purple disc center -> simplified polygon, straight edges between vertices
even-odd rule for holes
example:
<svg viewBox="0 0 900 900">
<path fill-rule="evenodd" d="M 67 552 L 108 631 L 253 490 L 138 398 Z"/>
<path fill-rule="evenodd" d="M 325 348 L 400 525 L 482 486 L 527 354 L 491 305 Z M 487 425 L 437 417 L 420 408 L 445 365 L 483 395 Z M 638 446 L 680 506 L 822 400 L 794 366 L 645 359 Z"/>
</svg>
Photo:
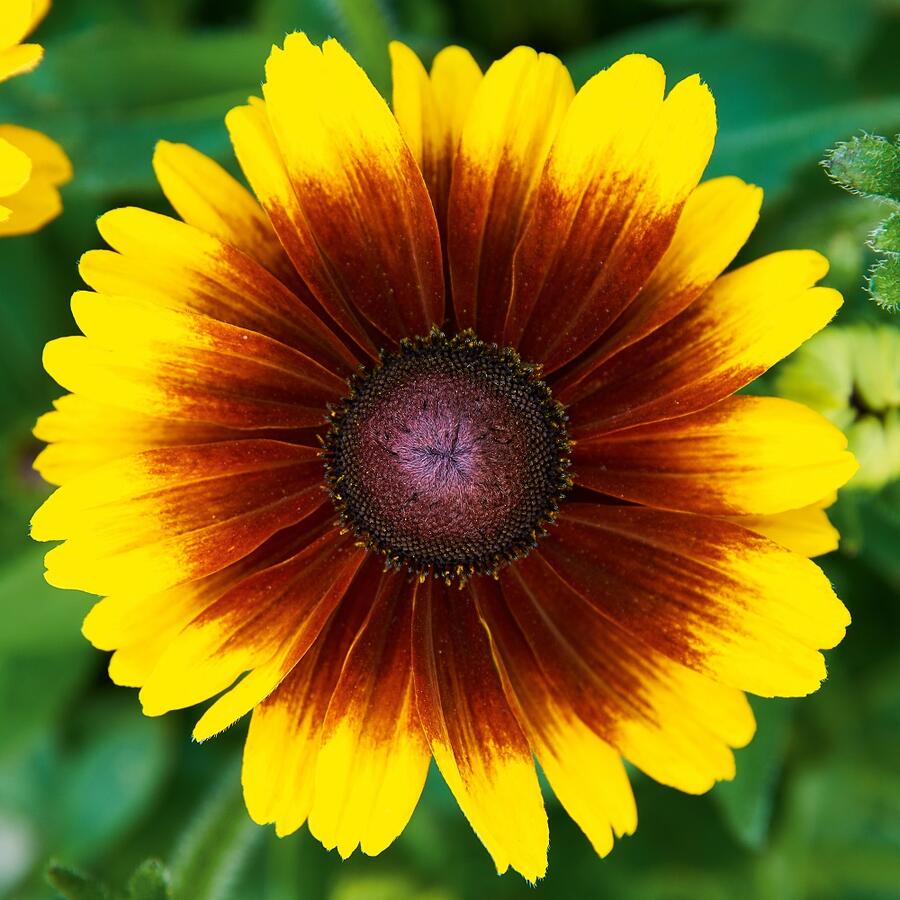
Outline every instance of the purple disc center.
<svg viewBox="0 0 900 900">
<path fill-rule="evenodd" d="M 455 547 L 463 554 L 476 553 L 485 542 L 501 541 L 506 523 L 521 504 L 524 485 L 521 477 L 528 457 L 528 430 L 517 427 L 516 411 L 501 394 L 465 376 L 425 373 L 407 378 L 385 397 L 359 430 L 360 482 L 380 516 L 391 521 L 396 541 L 407 546 L 416 541 Z"/>
<path fill-rule="evenodd" d="M 420 572 L 428 570 L 445 575 L 495 570 L 500 563 L 528 551 L 559 496 L 565 467 L 565 433 L 557 420 L 563 415 L 543 384 L 511 354 L 462 338 L 429 342 L 385 358 L 382 364 L 357 382 L 326 446 L 330 478 L 339 497 L 344 519 L 391 560 Z"/>
</svg>

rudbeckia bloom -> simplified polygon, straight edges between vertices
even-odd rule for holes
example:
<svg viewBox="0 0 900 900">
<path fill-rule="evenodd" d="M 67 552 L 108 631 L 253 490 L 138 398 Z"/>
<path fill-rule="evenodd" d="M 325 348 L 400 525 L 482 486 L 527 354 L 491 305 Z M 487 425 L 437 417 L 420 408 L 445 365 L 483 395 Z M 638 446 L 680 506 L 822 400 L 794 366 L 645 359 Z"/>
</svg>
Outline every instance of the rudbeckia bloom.
<svg viewBox="0 0 900 900">
<path fill-rule="evenodd" d="M 732 177 L 698 184 L 714 143 L 713 98 L 696 76 L 666 91 L 661 65 L 643 56 L 626 56 L 577 91 L 557 58 L 518 47 L 483 74 L 466 50 L 447 48 L 427 73 L 409 48 L 393 45 L 393 114 L 339 43 L 317 46 L 295 33 L 268 60 L 263 96 L 229 112 L 226 122 L 252 195 L 213 162 L 184 146 L 161 144 L 154 161 L 161 185 L 182 221 L 134 208 L 109 212 L 98 224 L 111 249 L 87 253 L 80 271 L 94 291 L 75 295 L 73 311 L 83 334 L 48 344 L 45 367 L 70 392 L 37 425 L 46 448 L 36 466 L 58 488 L 33 519 L 34 538 L 64 542 L 46 556 L 49 582 L 102 595 L 83 625 L 94 645 L 112 651 L 112 680 L 139 688 L 144 711 L 151 716 L 213 699 L 193 733 L 205 740 L 252 711 L 243 764 L 244 793 L 251 817 L 287 835 L 305 822 L 327 848 L 376 854 L 398 837 L 416 805 L 432 757 L 500 872 L 511 866 L 531 881 L 544 873 L 549 832 L 533 759 L 600 855 L 637 824 L 624 758 L 663 784 L 698 793 L 735 774 L 732 750 L 750 740 L 755 724 L 744 694 L 791 696 L 813 692 L 826 674 L 821 653 L 840 641 L 850 617 L 809 555 L 832 548 L 835 536 L 819 506 L 855 469 L 843 435 L 824 418 L 791 401 L 731 395 L 830 321 L 841 300 L 836 291 L 814 286 L 827 265 L 814 251 L 779 252 L 723 275 L 757 219 L 761 191 Z"/>
<path fill-rule="evenodd" d="M 58 188 L 72 178 L 71 164 L 63 151 L 54 141 L 34 130 L 10 124 L 0 124 L 0 236 L 27 234 L 36 231 L 59 214 L 62 206 Z M 3 0 L 0 16 L 0 82 L 32 70 L 39 64 L 44 51 L 40 45 L 22 43 L 45 16 L 51 0 Z"/>
</svg>

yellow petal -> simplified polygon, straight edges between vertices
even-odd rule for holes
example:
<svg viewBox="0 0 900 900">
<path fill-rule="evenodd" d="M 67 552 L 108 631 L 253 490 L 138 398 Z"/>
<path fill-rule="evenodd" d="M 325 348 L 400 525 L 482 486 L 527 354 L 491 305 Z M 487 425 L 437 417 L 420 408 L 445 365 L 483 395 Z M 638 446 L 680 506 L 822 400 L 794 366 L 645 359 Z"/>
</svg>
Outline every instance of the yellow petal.
<svg viewBox="0 0 900 900">
<path fill-rule="evenodd" d="M 32 163 L 30 157 L 19 148 L 0 136 L 0 199 L 4 203 L 8 202 L 6 198 L 19 192 L 27 183 L 32 173 Z"/>
<path fill-rule="evenodd" d="M 62 148 L 54 141 L 39 131 L 9 124 L 2 124 L 0 128 L 0 140 L 5 140 L 17 147 L 31 159 L 33 166 L 33 177 L 43 179 L 55 186 L 59 186 L 71 180 L 73 172 L 71 163 Z"/>
<path fill-rule="evenodd" d="M 99 232 L 115 251 L 89 251 L 80 260 L 80 275 L 100 293 L 142 300 L 174 310 L 196 313 L 274 338 L 327 365 L 344 376 L 359 365 L 354 355 L 296 294 L 251 257 L 204 230 L 168 217 L 137 208 L 122 208 L 105 213 L 98 221 Z"/>
<path fill-rule="evenodd" d="M 594 733 L 654 779 L 687 792 L 704 793 L 718 780 L 732 778 L 735 770 L 732 748 L 747 744 L 755 727 L 746 699 L 739 690 L 721 684 L 664 655 L 646 635 L 650 629 L 634 628 L 617 606 L 621 602 L 627 609 L 642 602 L 642 597 L 627 592 L 623 585 L 609 581 L 611 615 L 599 603 L 607 594 L 592 599 L 585 595 L 577 568 L 562 574 L 548 563 L 549 553 L 533 553 L 501 574 L 501 586 L 506 603 L 533 656 L 558 695 L 558 707 L 571 710 Z M 511 640 L 512 627 L 491 629 L 504 661 L 524 657 Z M 606 830 L 630 824 L 622 807 L 607 808 Z M 559 715 L 540 713 L 533 720 L 552 730 Z M 589 822 L 595 831 L 603 826 L 604 807 Z M 603 846 L 602 830 L 597 839 Z"/>
<path fill-rule="evenodd" d="M 359 846 L 367 855 L 376 855 L 392 843 L 408 822 L 423 788 L 431 755 L 419 722 L 414 694 L 410 643 L 413 591 L 404 577 L 395 574 L 373 598 L 371 614 L 351 648 L 331 700 L 322 730 L 321 747 L 317 759 L 313 802 L 309 817 L 310 832 L 328 849 L 336 848 L 344 859 Z"/>
<path fill-rule="evenodd" d="M 257 427 L 315 427 L 321 422 L 323 405 L 338 400 L 345 391 L 345 381 L 296 350 L 253 331 L 239 328 L 201 316 L 175 312 L 140 301 L 78 292 L 72 299 L 73 314 L 87 337 L 67 337 L 49 342 L 44 349 L 44 367 L 64 388 L 95 400 L 144 412 L 159 418 L 171 418 L 242 429 Z"/>
<path fill-rule="evenodd" d="M 785 547 L 807 557 L 814 557 L 825 554 L 837 549 L 839 544 L 839 533 L 830 522 L 824 509 L 817 505 L 811 505 L 806 507 L 770 515 L 748 516 L 733 517 L 732 521 L 769 538 Z"/>
<path fill-rule="evenodd" d="M 290 190 L 279 197 L 259 196 L 284 241 L 283 230 L 294 229 L 293 243 L 285 243 L 296 267 L 318 300 L 330 312 L 352 306 L 389 339 L 397 341 L 411 334 L 424 334 L 444 318 L 443 277 L 439 238 L 433 208 L 420 171 L 404 141 L 395 118 L 363 72 L 335 40 L 326 41 L 321 48 L 312 45 L 304 34 L 289 34 L 282 49 L 274 48 L 267 63 L 264 90 L 267 115 L 289 179 Z"/>
<path fill-rule="evenodd" d="M 34 44 L 20 44 L 25 37 L 33 31 L 48 10 L 50 0 L 4 0 L 2 12 L 0 12 L 0 82 L 12 77 L 32 70 L 38 65 L 43 55 L 43 48 Z"/>
<path fill-rule="evenodd" d="M 575 482 L 606 494 L 653 507 L 718 515 L 771 514 L 806 506 L 846 483 L 859 467 L 847 446 L 847 438 L 824 417 L 800 404 L 778 398 L 732 397 L 697 413 L 578 441 L 573 456 Z"/>
<path fill-rule="evenodd" d="M 327 709 L 347 655 L 371 609 L 372 600 L 385 576 L 379 561 L 370 557 L 363 565 L 358 578 L 312 647 L 267 699 L 254 709 L 244 751 L 242 777 L 245 801 L 251 818 L 259 824 L 274 822 L 279 837 L 296 831 L 306 819 L 312 803 L 317 759 L 321 743 L 320 737 Z"/>
<path fill-rule="evenodd" d="M 437 579 L 429 579 L 417 591 L 414 615 L 413 660 L 418 712 L 437 765 L 470 824 L 491 855 L 500 875 L 510 866 L 532 882 L 544 874 L 547 864 L 548 826 L 529 746 L 507 701 L 486 634 L 470 593 L 449 588 Z"/>
<path fill-rule="evenodd" d="M 572 370 L 556 382 L 555 390 L 573 386 L 615 353 L 641 339 L 673 318 L 704 292 L 732 261 L 756 225 L 762 200 L 762 189 L 734 177 L 719 177 L 700 184 L 688 197 L 670 245 L 647 282 L 600 342 L 575 364 Z"/>
<path fill-rule="evenodd" d="M 783 251 L 763 257 L 721 277 L 686 310 L 642 340 L 615 355 L 571 391 L 559 391 L 560 401 L 571 405 L 569 412 L 576 429 L 586 433 L 665 419 L 699 410 L 729 396 L 761 374 L 822 328 L 833 317 L 843 300 L 836 290 L 813 286 L 828 270 L 827 260 L 815 251 Z"/>
<path fill-rule="evenodd" d="M 802 696 L 816 690 L 827 674 L 820 650 L 831 648 L 842 639 L 851 618 L 821 570 L 810 561 L 761 536 L 721 519 L 635 507 L 569 503 L 565 506 L 554 532 L 555 540 L 542 543 L 540 553 L 560 577 L 597 610 L 668 657 L 726 685 L 763 696 Z"/>
<path fill-rule="evenodd" d="M 489 68 L 474 95 L 463 128 L 454 165 L 449 202 L 447 244 L 455 309 L 461 327 L 474 327 L 482 340 L 499 341 L 511 287 L 513 255 L 529 215 L 536 187 L 551 144 L 575 93 L 570 76 L 557 58 L 519 46 Z"/>
<path fill-rule="evenodd" d="M 644 56 L 634 55 L 625 57 L 587 82 L 571 103 L 552 146 L 535 195 L 534 210 L 515 256 L 513 280 L 514 289 L 503 333 L 504 342 L 517 345 L 525 358 L 542 363 L 548 373 L 577 356 L 611 325 L 639 291 L 670 244 L 685 202 L 698 183 L 711 151 L 716 128 L 714 103 L 708 90 L 696 76 L 684 79 L 663 98 L 665 76 L 660 64 Z M 547 328 L 545 322 L 555 317 L 557 327 Z"/>
<path fill-rule="evenodd" d="M 433 202 L 441 231 L 446 233 L 446 212 L 453 162 L 463 125 L 481 77 L 481 71 L 469 52 L 460 47 L 447 47 L 435 56 L 430 77 L 413 51 L 396 40 L 390 44 L 393 86 L 393 110 L 404 138 L 421 170 Z"/>
<path fill-rule="evenodd" d="M 192 447 L 154 449 L 104 465 L 61 486 L 32 517 L 33 539 L 66 541 L 46 554 L 47 578 L 53 585 L 101 594 L 152 593 L 219 571 L 254 550 L 278 530 L 299 521 L 321 505 L 320 470 L 316 450 L 273 441 L 246 440 Z"/>
<path fill-rule="evenodd" d="M 72 171 L 68 158 L 57 144 L 39 132 L 13 125 L 0 125 L 0 171 L 6 170 L 0 177 L 0 202 L 9 211 L 5 221 L 0 222 L 0 235 L 17 235 L 33 233 L 57 216 L 63 207 L 57 187 L 71 179 Z M 28 160 L 28 176 L 22 179 L 25 167 L 23 157 Z M 10 196 L 3 196 L 3 188 L 12 188 Z"/>
<path fill-rule="evenodd" d="M 182 219 L 199 230 L 237 248 L 276 273 L 287 271 L 289 265 L 280 242 L 263 210 L 250 193 L 215 161 L 187 145 L 160 141 L 156 147 L 153 159 L 154 171 L 167 198 Z"/>
<path fill-rule="evenodd" d="M 345 592 L 363 558 L 361 551 L 335 529 L 310 528 L 310 540 L 288 559 L 242 580 L 194 619 L 169 646 L 142 689 L 140 696 L 145 715 L 161 715 L 171 710 L 196 704 L 230 687 L 242 673 L 249 674 L 215 702 L 197 723 L 194 738 L 201 741 L 223 730 L 265 698 L 291 670 L 311 646 Z"/>
<path fill-rule="evenodd" d="M 54 409 L 39 418 L 34 429 L 35 438 L 48 443 L 35 460 L 34 467 L 47 482 L 59 485 L 105 463 L 155 447 L 184 445 L 238 438 L 241 432 L 198 423 L 158 418 L 79 395 L 69 394 L 54 401 Z"/>
<path fill-rule="evenodd" d="M 552 676 L 553 664 L 547 665 L 547 655 L 554 651 L 548 644 L 536 651 L 530 646 L 512 615 L 497 582 L 485 578 L 472 581 L 472 590 L 489 633 L 506 694 L 554 791 L 569 814 L 583 830 L 600 856 L 606 856 L 613 847 L 614 837 L 633 833 L 637 823 L 637 812 L 629 781 L 619 753 L 587 726 L 574 711 L 573 697 L 568 696 L 562 681 Z"/>
</svg>

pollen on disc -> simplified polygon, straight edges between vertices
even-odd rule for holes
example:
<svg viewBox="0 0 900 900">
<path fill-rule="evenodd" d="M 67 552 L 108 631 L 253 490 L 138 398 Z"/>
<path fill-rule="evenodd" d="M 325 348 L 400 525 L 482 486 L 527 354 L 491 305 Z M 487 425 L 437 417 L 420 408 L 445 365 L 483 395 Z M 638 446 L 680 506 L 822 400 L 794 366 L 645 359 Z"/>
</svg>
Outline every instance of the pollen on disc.
<svg viewBox="0 0 900 900">
<path fill-rule="evenodd" d="M 502 563 L 527 553 L 552 517 L 568 484 L 568 450 L 564 413 L 541 380 L 513 352 L 486 345 L 467 333 L 450 339 L 439 333 L 404 345 L 398 353 L 384 356 L 379 366 L 355 378 L 348 398 L 336 416 L 325 446 L 329 480 L 344 521 L 390 561 L 414 571 L 448 576 L 495 571 Z"/>
</svg>

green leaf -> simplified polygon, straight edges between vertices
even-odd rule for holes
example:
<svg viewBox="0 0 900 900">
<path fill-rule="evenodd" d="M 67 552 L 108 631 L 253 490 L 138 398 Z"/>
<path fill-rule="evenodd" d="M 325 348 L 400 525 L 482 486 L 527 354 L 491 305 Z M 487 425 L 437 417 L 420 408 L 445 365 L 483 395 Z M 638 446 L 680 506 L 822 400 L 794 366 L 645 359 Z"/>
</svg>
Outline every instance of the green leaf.
<svg viewBox="0 0 900 900">
<path fill-rule="evenodd" d="M 167 774 L 171 759 L 171 749 L 166 721 L 144 717 L 130 698 L 128 702 L 99 704 L 94 710 L 82 713 L 81 722 L 86 731 L 83 740 L 63 766 L 56 801 L 57 826 L 59 835 L 56 845 L 66 858 L 88 859 L 117 839 L 148 810 Z"/>
<path fill-rule="evenodd" d="M 856 60 L 865 49 L 877 25 L 874 3 L 869 0 L 857 0 L 849 4 L 844 0 L 753 0 L 737 4 L 735 21 L 752 32 L 789 39 L 799 44 L 815 48 L 843 67 Z"/>
<path fill-rule="evenodd" d="M 18 121 L 51 135 L 64 146 L 72 161 L 77 175 L 68 191 L 90 196 L 114 193 L 159 194 L 151 168 L 152 149 L 160 139 L 186 142 L 224 162 L 232 156 L 223 118 L 231 107 L 246 102 L 248 95 L 258 94 L 273 36 L 248 30 L 193 33 L 119 25 L 89 28 L 59 43 L 16 95 L 18 106 L 8 111 Z"/>
<path fill-rule="evenodd" d="M 900 253 L 900 211 L 893 213 L 872 232 L 870 243 L 871 247 L 878 252 L 893 253 Z"/>
<path fill-rule="evenodd" d="M 823 164 L 831 179 L 848 191 L 900 203 L 900 149 L 882 136 L 866 134 L 839 143 L 828 152 Z"/>
<path fill-rule="evenodd" d="M 719 783 L 711 795 L 737 839 L 748 848 L 758 849 L 765 845 L 773 815 L 775 797 L 780 780 L 792 722 L 794 707 L 789 701 L 751 699 L 757 723 L 756 736 L 746 748 L 736 751 L 737 775 L 732 781 Z"/>
<path fill-rule="evenodd" d="M 256 6 L 255 19 L 260 33 L 272 36 L 279 36 L 298 30 L 305 32 L 313 42 L 319 43 L 334 31 L 334 15 L 323 0 L 260 0 Z"/>
<path fill-rule="evenodd" d="M 891 503 L 889 491 L 877 495 L 860 498 L 856 511 L 863 536 L 860 549 L 861 556 L 876 571 L 900 591 L 900 554 L 896 551 L 900 544 L 900 503 Z"/>
<path fill-rule="evenodd" d="M 35 415 L 58 393 L 42 370 L 41 353 L 44 342 L 72 328 L 67 303 L 70 282 L 66 278 L 75 274 L 75 260 L 60 260 L 58 246 L 54 243 L 55 231 L 52 227 L 40 235 L 0 239 L 0 278 L 4 287 L 0 292 L 0 329 L 3 351 L 0 355 L 0 409 L 5 432 L 26 435 Z"/>
<path fill-rule="evenodd" d="M 180 841 L 172 865 L 172 900 L 224 900 L 231 897 L 234 886 L 251 851 L 262 838 L 263 832 L 249 817 L 243 803 L 238 765 L 223 766 L 222 778 Z"/>
<path fill-rule="evenodd" d="M 229 109 L 245 102 L 248 95 L 257 91 L 249 88 L 187 100 L 166 103 L 158 107 L 99 115 L 91 120 L 75 111 L 58 114 L 32 124 L 42 130 L 52 133 L 69 151 L 78 174 L 73 188 L 90 197 L 107 197 L 111 194 L 146 195 L 153 198 L 153 203 L 159 203 L 159 191 L 151 164 L 153 151 L 159 139 L 186 143 L 221 162 L 233 165 L 233 158 L 224 118 Z"/>
<path fill-rule="evenodd" d="M 109 113 L 131 114 L 165 105 L 186 102 L 231 91 L 258 91 L 271 41 L 269 36 L 245 30 L 220 30 L 206 33 L 172 32 L 167 29 L 149 29 L 121 25 L 91 28 L 58 42 L 28 82 L 28 98 L 33 105 L 57 109 L 63 100 L 76 109 L 81 116 Z"/>
<path fill-rule="evenodd" d="M 850 759 L 834 758 L 800 772 L 787 793 L 784 821 L 780 830 L 779 843 L 791 865 L 806 887 L 801 896 L 856 900 L 895 900 L 900 879 L 900 830 L 897 826 L 896 810 L 900 807 L 900 781 L 894 767 L 883 768 L 871 763 L 861 765 Z"/>
<path fill-rule="evenodd" d="M 169 886 L 170 879 L 168 871 L 161 861 L 151 858 L 140 864 L 130 879 L 128 888 L 130 900 L 166 900 L 170 897 Z"/>
<path fill-rule="evenodd" d="M 59 649 L 25 653 L 10 651 L 0 652 L 0 707 L 3 711 L 0 721 L 0 753 L 5 753 L 27 742 L 38 732 L 52 728 L 54 721 L 61 716 L 69 703 L 86 681 L 91 667 L 91 655 L 89 647 L 82 652 L 63 652 Z"/>
<path fill-rule="evenodd" d="M 13 627 L 0 630 L 0 709 L 5 710 L 0 720 L 0 752 L 28 741 L 35 732 L 49 726 L 83 684 L 98 658 L 80 632 L 80 624 L 89 603 L 86 595 L 52 588 L 43 578 L 43 549 L 33 546 L 0 565 L 0 620 L 15 623 Z"/>
<path fill-rule="evenodd" d="M 51 886 L 66 900 L 110 900 L 110 893 L 106 886 L 94 877 L 57 863 L 50 863 L 46 873 L 46 877 Z"/>
<path fill-rule="evenodd" d="M 892 255 L 876 263 L 871 270 L 869 281 L 869 290 L 878 305 L 889 312 L 897 312 L 900 308 L 900 255 Z"/>
<path fill-rule="evenodd" d="M 43 576 L 43 557 L 47 549 L 33 543 L 22 553 L 0 565 L 0 621 L 15 622 L 15 627 L 0 630 L 0 653 L 39 653 L 50 650 L 69 651 L 84 651 L 84 656 L 95 657 L 80 631 L 81 622 L 94 599 L 80 592 L 57 589 L 48 584 Z"/>
<path fill-rule="evenodd" d="M 407 874 L 397 873 L 369 873 L 355 876 L 350 875 L 342 877 L 331 892 L 329 900 L 453 900 L 453 895 L 441 888 L 426 889 L 414 878 Z"/>
<path fill-rule="evenodd" d="M 733 130 L 721 131 L 707 176 L 733 173 L 752 180 L 766 188 L 768 195 L 788 187 L 793 173 L 804 163 L 812 162 L 820 153 L 822 147 L 831 144 L 842 134 L 859 127 L 875 130 L 894 127 L 900 120 L 900 97 L 888 97 L 869 100 L 830 104 L 811 111 L 794 113 Z"/>
</svg>

